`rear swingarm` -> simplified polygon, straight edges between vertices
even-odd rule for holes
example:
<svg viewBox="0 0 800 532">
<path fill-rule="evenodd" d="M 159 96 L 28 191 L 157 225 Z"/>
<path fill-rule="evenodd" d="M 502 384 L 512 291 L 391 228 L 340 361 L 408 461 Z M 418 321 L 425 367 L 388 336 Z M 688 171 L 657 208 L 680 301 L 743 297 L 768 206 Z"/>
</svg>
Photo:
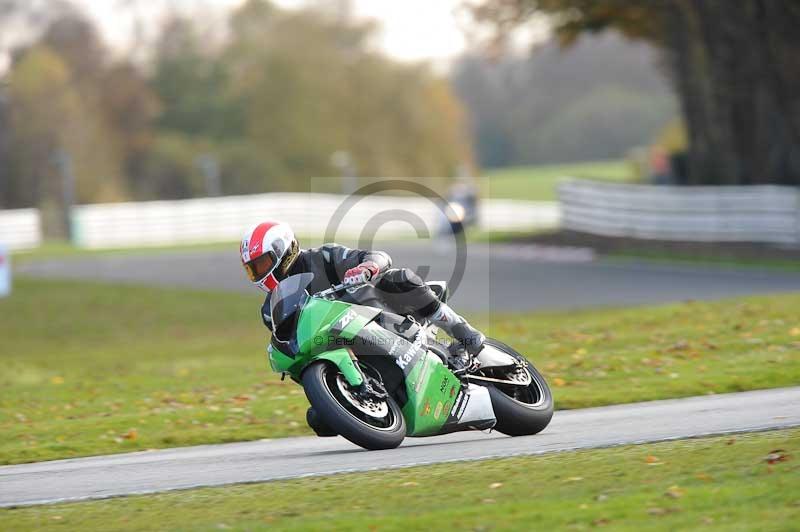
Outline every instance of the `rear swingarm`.
<svg viewBox="0 0 800 532">
<path fill-rule="evenodd" d="M 470 380 L 477 380 L 487 382 L 497 383 L 502 384 L 520 386 L 528 386 L 532 382 L 530 376 L 524 381 L 516 381 L 499 379 L 481 376 L 468 374 L 463 377 Z"/>
</svg>

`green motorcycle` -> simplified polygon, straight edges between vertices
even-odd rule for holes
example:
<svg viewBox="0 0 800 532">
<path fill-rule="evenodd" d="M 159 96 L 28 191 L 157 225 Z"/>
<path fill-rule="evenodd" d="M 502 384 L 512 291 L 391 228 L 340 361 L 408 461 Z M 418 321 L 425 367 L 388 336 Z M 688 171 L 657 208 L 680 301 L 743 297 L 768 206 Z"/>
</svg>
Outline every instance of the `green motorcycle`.
<svg viewBox="0 0 800 532">
<path fill-rule="evenodd" d="M 494 429 L 511 436 L 536 434 L 547 426 L 553 415 L 552 395 L 543 377 L 523 356 L 499 341 L 487 339 L 484 347 L 471 363 L 461 366 L 448 348 L 435 339 L 438 329 L 430 323 L 419 323 L 409 316 L 400 316 L 380 307 L 380 297 L 373 285 L 338 286 L 313 294 L 307 293 L 314 274 L 306 273 L 285 278 L 273 293 L 270 307 L 274 333 L 268 351 L 272 369 L 302 385 L 310 404 L 308 422 L 319 436 L 339 435 L 368 450 L 397 448 L 406 436 L 432 436 L 456 431 Z M 439 299 L 446 302 L 448 293 L 445 283 L 429 282 Z"/>
</svg>

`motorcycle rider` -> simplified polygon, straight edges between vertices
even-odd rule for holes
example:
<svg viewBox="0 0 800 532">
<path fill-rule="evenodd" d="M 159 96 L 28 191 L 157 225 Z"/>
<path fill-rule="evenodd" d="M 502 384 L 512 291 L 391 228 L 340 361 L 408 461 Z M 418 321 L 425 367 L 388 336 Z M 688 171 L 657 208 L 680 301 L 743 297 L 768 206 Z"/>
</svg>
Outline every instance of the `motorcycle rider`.
<svg viewBox="0 0 800 532">
<path fill-rule="evenodd" d="M 252 283 L 267 294 L 261 313 L 265 325 L 272 331 L 270 304 L 271 293 L 278 286 L 279 282 L 289 276 L 309 272 L 315 275 L 308 289 L 312 294 L 342 283 L 350 285 L 359 284 L 373 280 L 386 306 L 395 313 L 428 319 L 454 339 L 460 348 L 471 356 L 476 354 L 482 349 L 485 336 L 439 299 L 416 273 L 406 268 L 392 268 L 391 258 L 385 252 L 352 249 L 336 244 L 326 244 L 318 248 L 301 250 L 293 232 L 288 224 L 275 221 L 264 221 L 246 233 L 241 242 L 240 253 L 243 266 Z"/>
</svg>

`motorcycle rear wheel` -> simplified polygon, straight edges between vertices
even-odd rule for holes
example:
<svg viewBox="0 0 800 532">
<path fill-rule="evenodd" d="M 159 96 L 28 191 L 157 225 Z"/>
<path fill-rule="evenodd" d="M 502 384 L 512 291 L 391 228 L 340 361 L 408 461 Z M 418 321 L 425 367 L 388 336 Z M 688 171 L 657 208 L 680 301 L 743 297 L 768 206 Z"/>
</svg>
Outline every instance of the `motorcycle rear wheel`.
<svg viewBox="0 0 800 532">
<path fill-rule="evenodd" d="M 521 362 L 526 362 L 524 369 L 530 377 L 530 384 L 525 387 L 512 385 L 492 384 L 487 385 L 497 421 L 494 429 L 509 436 L 535 435 L 545 429 L 552 419 L 554 408 L 552 394 L 544 378 L 526 358 L 509 346 L 496 340 L 487 338 L 486 343 L 506 353 Z M 508 377 L 500 373 L 493 372 L 489 377 L 504 379 Z"/>
<path fill-rule="evenodd" d="M 303 372 L 302 381 L 307 398 L 323 422 L 333 430 L 353 443 L 369 450 L 391 449 L 400 445 L 406 434 L 405 420 L 398 404 L 390 396 L 380 401 L 359 401 L 352 388 L 346 382 L 336 366 L 324 361 L 311 363 Z"/>
</svg>

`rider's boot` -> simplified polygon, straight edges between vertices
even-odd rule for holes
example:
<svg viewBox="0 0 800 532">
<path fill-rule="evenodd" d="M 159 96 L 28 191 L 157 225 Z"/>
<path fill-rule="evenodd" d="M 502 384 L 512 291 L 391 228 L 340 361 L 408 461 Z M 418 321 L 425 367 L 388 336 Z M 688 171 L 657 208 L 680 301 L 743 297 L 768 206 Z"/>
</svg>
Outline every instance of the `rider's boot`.
<svg viewBox="0 0 800 532">
<path fill-rule="evenodd" d="M 486 337 L 479 331 L 473 327 L 461 316 L 456 313 L 447 305 L 442 303 L 439 307 L 429 318 L 432 323 L 442 329 L 455 340 L 454 345 L 457 349 L 457 351 L 466 352 L 469 358 L 478 354 L 482 348 Z"/>
<path fill-rule="evenodd" d="M 306 418 L 308 424 L 319 437 L 328 437 L 337 436 L 336 432 L 329 428 L 320 418 L 316 411 L 310 406 L 307 411 Z"/>
</svg>

